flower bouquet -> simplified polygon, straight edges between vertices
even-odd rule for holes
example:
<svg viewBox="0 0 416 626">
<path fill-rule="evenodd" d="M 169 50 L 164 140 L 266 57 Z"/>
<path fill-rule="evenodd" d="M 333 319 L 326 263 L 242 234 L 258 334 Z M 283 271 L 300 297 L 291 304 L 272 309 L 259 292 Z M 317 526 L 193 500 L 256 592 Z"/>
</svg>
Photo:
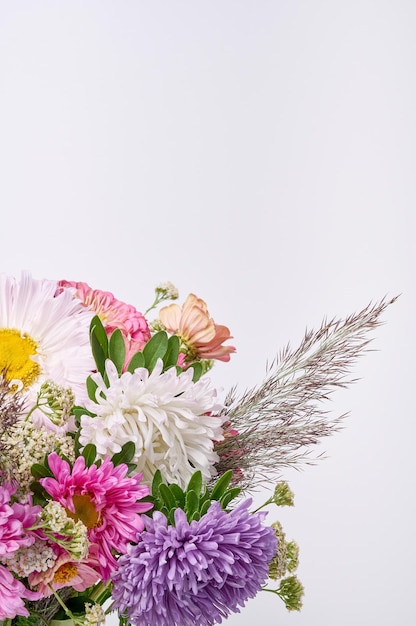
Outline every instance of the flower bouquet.
<svg viewBox="0 0 416 626">
<path fill-rule="evenodd" d="M 191 293 L 179 306 L 177 290 L 169 282 L 156 287 L 154 301 L 144 314 L 110 294 L 79 282 L 39 280 L 24 272 L 19 280 L 0 274 L 0 619 L 9 625 L 48 625 L 64 619 L 75 625 L 99 626 L 110 612 L 116 612 L 122 626 L 209 626 L 222 621 L 262 590 L 271 591 L 281 598 L 289 610 L 300 610 L 304 588 L 296 576 L 298 546 L 287 538 L 279 522 L 266 520 L 270 506 L 293 505 L 293 494 L 281 474 L 286 467 L 313 462 L 310 447 L 339 428 L 342 416 L 331 419 L 320 405 L 333 390 L 353 382 L 348 378 L 351 366 L 369 344 L 369 334 L 390 302 L 384 300 L 342 320 L 325 321 L 317 331 L 306 333 L 298 349 L 285 348 L 271 364 L 262 383 L 240 394 L 234 387 L 222 400 L 208 375 L 216 360 L 227 362 L 235 350 L 228 327 L 215 324 L 204 301 Z M 252 493 L 270 479 L 277 483 L 265 505 L 253 509 Z"/>
</svg>

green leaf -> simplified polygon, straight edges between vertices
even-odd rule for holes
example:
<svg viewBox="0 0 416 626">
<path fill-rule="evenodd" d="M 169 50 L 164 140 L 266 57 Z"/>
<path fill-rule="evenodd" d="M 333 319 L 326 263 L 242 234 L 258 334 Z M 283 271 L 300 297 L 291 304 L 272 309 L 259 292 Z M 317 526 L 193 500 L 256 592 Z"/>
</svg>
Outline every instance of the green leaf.
<svg viewBox="0 0 416 626">
<path fill-rule="evenodd" d="M 86 467 L 90 467 L 94 462 L 96 458 L 97 452 L 97 450 L 95 444 L 88 443 L 83 449 L 82 454 L 84 458 Z"/>
<path fill-rule="evenodd" d="M 87 415 L 91 417 L 95 417 L 96 415 L 85 408 L 81 406 L 73 406 L 71 410 L 71 414 L 75 416 L 77 419 L 84 415 Z M 97 387 L 97 385 L 95 385 L 95 390 Z M 95 393 L 94 395 L 94 400 L 95 398 Z"/>
<path fill-rule="evenodd" d="M 38 463 L 34 463 L 31 467 L 31 473 L 33 477 L 37 480 L 47 477 L 53 477 L 54 475 L 50 469 L 44 465 Z"/>
<path fill-rule="evenodd" d="M 169 487 L 176 501 L 176 504 L 177 508 L 181 508 L 183 509 L 185 505 L 185 494 L 181 488 L 176 484 L 171 484 Z"/>
<path fill-rule="evenodd" d="M 142 352 L 137 352 L 131 359 L 127 369 L 128 372 L 133 373 L 135 369 L 145 367 L 145 360 L 144 356 Z"/>
<path fill-rule="evenodd" d="M 185 508 L 185 512 L 187 516 L 188 522 L 192 518 L 193 514 L 199 510 L 199 495 L 196 494 L 195 491 L 187 491 L 186 494 Z"/>
<path fill-rule="evenodd" d="M 163 502 L 166 506 L 168 510 L 175 509 L 176 507 L 176 501 L 174 496 L 170 490 L 168 486 L 163 483 L 159 485 L 159 491 L 160 497 Z"/>
<path fill-rule="evenodd" d="M 159 488 L 160 486 L 163 482 L 162 474 L 161 474 L 160 470 L 156 470 L 156 471 L 153 477 L 152 484 L 152 488 L 151 490 L 153 497 L 157 497 L 159 492 Z"/>
<path fill-rule="evenodd" d="M 111 459 L 112 463 L 116 466 L 120 465 L 122 463 L 129 464 L 134 456 L 135 452 L 135 444 L 131 441 L 129 441 L 124 444 L 119 452 L 114 454 Z"/>
<path fill-rule="evenodd" d="M 202 472 L 199 470 L 194 473 L 189 481 L 186 491 L 194 491 L 198 496 L 199 497 L 201 493 L 202 489 Z"/>
<path fill-rule="evenodd" d="M 103 375 L 105 371 L 105 362 L 108 355 L 108 339 L 105 331 L 100 319 L 95 315 L 91 322 L 90 329 L 90 340 L 92 351 L 97 368 L 98 371 Z"/>
<path fill-rule="evenodd" d="M 103 324 L 101 320 L 97 314 L 92 319 L 90 325 L 90 337 L 93 333 L 107 358 L 108 355 L 108 337 Z"/>
<path fill-rule="evenodd" d="M 157 360 L 164 357 L 166 353 L 168 346 L 168 339 L 166 331 L 159 331 L 148 341 L 143 350 L 145 361 L 145 366 L 150 373 L 156 364 Z"/>
<path fill-rule="evenodd" d="M 203 373 L 203 368 L 200 362 L 195 362 L 190 365 L 183 371 L 186 371 L 192 368 L 193 370 L 193 379 L 192 377 L 193 382 L 197 382 L 201 377 Z"/>
<path fill-rule="evenodd" d="M 111 335 L 108 348 L 108 354 L 109 358 L 115 365 L 119 375 L 121 375 L 123 368 L 125 360 L 126 354 L 126 349 L 124 339 L 120 329 L 116 329 Z"/>
<path fill-rule="evenodd" d="M 30 484 L 30 489 L 33 495 L 32 500 L 34 505 L 40 505 L 44 507 L 48 501 L 50 497 L 42 486 L 37 482 L 35 481 Z"/>
<path fill-rule="evenodd" d="M 207 501 L 210 503 L 211 503 L 211 498 L 209 489 L 206 487 L 204 490 L 203 494 L 200 497 L 200 506 Z"/>
<path fill-rule="evenodd" d="M 212 501 L 210 500 L 205 500 L 201 507 L 201 504 L 200 507 L 200 513 L 201 517 L 206 514 L 212 503 Z"/>
<path fill-rule="evenodd" d="M 87 391 L 89 399 L 95 402 L 96 402 L 96 391 L 98 387 L 97 383 L 93 380 L 91 376 L 88 376 L 87 380 L 86 378 L 86 383 Z"/>
<path fill-rule="evenodd" d="M 215 484 L 212 490 L 211 495 L 211 500 L 220 500 L 225 493 L 227 489 L 232 478 L 232 474 L 233 474 L 232 470 L 229 470 L 223 474 L 218 480 Z"/>
<path fill-rule="evenodd" d="M 220 498 L 221 508 L 226 509 L 229 503 L 240 494 L 241 490 L 240 488 L 236 487 L 226 491 L 226 493 Z"/>
<path fill-rule="evenodd" d="M 127 463 L 128 471 L 127 473 L 128 475 L 135 471 L 137 467 L 137 464 L 133 463 Z"/>
<path fill-rule="evenodd" d="M 164 370 L 166 370 L 172 367 L 177 365 L 179 355 L 180 341 L 178 335 L 172 335 L 168 340 L 167 350 L 163 358 Z"/>
</svg>

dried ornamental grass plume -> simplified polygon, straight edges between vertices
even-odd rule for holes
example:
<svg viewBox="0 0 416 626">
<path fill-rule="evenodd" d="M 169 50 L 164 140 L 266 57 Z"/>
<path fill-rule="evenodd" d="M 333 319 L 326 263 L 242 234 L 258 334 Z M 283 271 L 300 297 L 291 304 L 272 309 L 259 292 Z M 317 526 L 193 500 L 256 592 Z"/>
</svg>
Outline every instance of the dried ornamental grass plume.
<svg viewBox="0 0 416 626">
<path fill-rule="evenodd" d="M 134 626 L 210 626 L 221 621 L 244 606 L 246 601 L 257 594 L 268 577 L 268 563 L 276 552 L 276 538 L 272 529 L 263 525 L 264 513 L 248 513 L 251 500 L 247 500 L 228 513 L 222 509 L 219 502 L 214 502 L 199 521 L 188 522 L 185 513 L 180 509 L 175 510 L 175 526 L 168 525 L 166 517 L 161 512 L 155 512 L 152 519 L 146 518 L 146 530 L 139 536 L 137 545 L 130 546 L 129 553 L 120 558 L 118 570 L 113 574 L 114 588 L 113 592 L 114 606 L 127 615 L 129 622 Z"/>
<path fill-rule="evenodd" d="M 231 353 L 235 352 L 235 347 L 223 345 L 225 341 L 232 338 L 229 329 L 225 326 L 215 324 L 209 313 L 205 302 L 193 294 L 189 294 L 181 308 L 178 304 L 171 304 L 160 309 L 159 318 L 164 328 L 170 333 L 178 335 L 181 340 L 186 357 L 186 361 L 192 361 L 197 359 L 229 361 Z"/>
<path fill-rule="evenodd" d="M 318 331 L 307 331 L 299 347 L 293 350 L 288 345 L 270 367 L 262 384 L 238 396 L 233 388 L 225 399 L 224 417 L 239 434 L 227 438 L 215 446 L 221 460 L 216 468 L 220 474 L 232 468 L 241 487 L 252 490 L 261 485 L 264 479 L 280 477 L 283 467 L 298 466 L 304 463 L 314 463 L 316 459 L 311 458 L 309 447 L 318 443 L 320 439 L 340 429 L 344 415 L 330 419 L 320 405 L 337 389 L 346 387 L 354 381 L 349 374 L 358 357 L 368 350 L 368 333 L 380 325 L 380 316 L 396 298 L 369 305 L 361 311 L 342 320 L 324 321 Z"/>
<path fill-rule="evenodd" d="M 86 406 L 96 417 L 82 416 L 80 442 L 82 446 L 92 443 L 96 445 L 98 454 L 101 458 L 119 452 L 126 442 L 131 441 L 135 444 L 136 453 L 132 460 L 137 466 L 137 471 L 142 472 L 144 481 L 150 483 L 156 470 L 160 469 L 166 481 L 185 485 L 196 470 L 200 469 L 205 479 L 209 480 L 215 472 L 214 465 L 220 459 L 214 451 L 214 441 L 222 438 L 222 418 L 208 414 L 221 408 L 217 401 L 217 392 L 206 377 L 194 383 L 192 379 L 192 369 L 177 375 L 175 367 L 163 372 L 163 361 L 159 359 L 151 373 L 145 368 L 137 368 L 134 373 L 126 372 L 119 376 L 114 364 L 109 359 L 106 363 L 106 372 L 109 382 L 108 389 L 99 373 L 91 376 L 97 384 L 96 403 L 89 401 Z"/>
<path fill-rule="evenodd" d="M 0 371 L 5 375 L 7 380 L 26 393 L 29 399 L 34 401 L 41 384 L 45 381 L 51 379 L 58 385 L 71 388 L 78 403 L 82 403 L 86 397 L 85 379 L 94 368 L 94 361 L 91 353 L 89 339 L 89 326 L 92 314 L 66 290 L 56 295 L 57 282 L 48 280 L 35 280 L 25 271 L 20 281 L 0 273 Z"/>
<path fill-rule="evenodd" d="M 150 331 L 145 317 L 134 307 L 119 300 L 110 292 L 93 289 L 86 283 L 61 280 L 59 283 L 60 287 L 71 288 L 74 292 L 76 297 L 80 299 L 84 305 L 86 307 L 100 318 L 108 334 L 110 334 L 116 329 L 120 329 L 126 342 L 126 363 L 128 363 L 133 355 L 137 352 L 142 350 L 147 341 L 150 339 Z"/>
<path fill-rule="evenodd" d="M 98 544 L 99 573 L 106 582 L 109 578 L 111 570 L 115 568 L 117 563 L 114 552 L 125 553 L 129 542 L 135 540 L 137 533 L 143 530 L 144 525 L 140 514 L 149 511 L 151 504 L 139 501 L 149 494 L 149 487 L 139 484 L 143 475 L 137 474 L 133 477 L 127 477 L 128 468 L 124 463 L 115 467 L 107 457 L 98 468 L 96 464 L 87 467 L 83 456 L 78 457 L 72 467 L 55 453 L 48 455 L 48 463 L 53 476 L 40 479 L 41 485 L 52 498 L 61 504 L 76 521 L 81 520 L 88 529 L 88 538 L 91 544 Z"/>
</svg>

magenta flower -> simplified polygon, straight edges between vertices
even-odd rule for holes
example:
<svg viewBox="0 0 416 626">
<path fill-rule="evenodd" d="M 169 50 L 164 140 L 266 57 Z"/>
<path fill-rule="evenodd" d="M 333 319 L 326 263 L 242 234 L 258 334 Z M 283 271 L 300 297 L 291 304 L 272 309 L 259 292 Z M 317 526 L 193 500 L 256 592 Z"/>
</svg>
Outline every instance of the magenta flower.
<svg viewBox="0 0 416 626">
<path fill-rule="evenodd" d="M 62 280 L 58 282 L 60 287 L 71 287 L 76 289 L 75 294 L 77 298 L 100 318 L 108 334 L 110 334 L 116 329 L 120 329 L 126 342 L 126 363 L 128 363 L 133 355 L 142 350 L 144 346 L 150 338 L 151 334 L 145 317 L 132 306 L 116 299 L 112 293 L 104 291 L 92 289 L 87 283 Z"/>
<path fill-rule="evenodd" d="M 54 476 L 40 479 L 41 484 L 54 500 L 58 501 L 76 521 L 81 520 L 88 529 L 88 538 L 91 543 L 98 544 L 99 571 L 105 581 L 109 579 L 111 571 L 116 568 L 117 563 L 114 554 L 125 554 L 128 543 L 136 539 L 137 533 L 143 530 L 144 524 L 140 514 L 149 510 L 152 504 L 139 501 L 149 494 L 149 487 L 139 484 L 143 474 L 137 474 L 132 477 L 126 477 L 128 469 L 125 463 L 115 467 L 107 456 L 99 467 L 94 464 L 86 468 L 84 456 L 78 457 L 71 470 L 69 463 L 60 458 L 58 454 L 53 453 L 48 456 L 48 464 Z"/>
<path fill-rule="evenodd" d="M 4 567 L 0 565 L 0 620 L 11 619 L 19 615 L 28 617 L 29 613 L 24 604 L 24 599 L 37 600 L 41 598 L 41 594 L 29 590 Z"/>
<path fill-rule="evenodd" d="M 35 523 L 41 510 L 41 506 L 33 506 L 30 501 L 24 504 L 16 503 L 10 504 L 11 498 L 16 490 L 16 486 L 6 482 L 0 486 L 0 557 L 9 556 L 21 546 L 30 546 L 35 540 L 35 535 L 27 530 Z"/>
<path fill-rule="evenodd" d="M 213 503 L 206 514 L 198 521 L 188 522 L 185 513 L 180 509 L 175 510 L 175 526 L 169 526 L 166 518 L 161 512 L 154 512 L 153 519 L 145 518 L 146 530 L 137 538 L 138 544 L 130 546 L 128 554 L 119 558 L 119 567 L 113 575 L 114 588 L 112 594 L 114 605 L 122 613 L 126 613 L 129 622 L 134 626 L 211 626 L 225 618 L 232 612 L 238 612 L 248 598 L 254 597 L 268 578 L 268 564 L 276 553 L 277 541 L 273 529 L 262 524 L 266 513 L 249 513 L 248 509 L 252 500 L 246 500 L 230 513 L 222 510 L 219 502 Z"/>
</svg>

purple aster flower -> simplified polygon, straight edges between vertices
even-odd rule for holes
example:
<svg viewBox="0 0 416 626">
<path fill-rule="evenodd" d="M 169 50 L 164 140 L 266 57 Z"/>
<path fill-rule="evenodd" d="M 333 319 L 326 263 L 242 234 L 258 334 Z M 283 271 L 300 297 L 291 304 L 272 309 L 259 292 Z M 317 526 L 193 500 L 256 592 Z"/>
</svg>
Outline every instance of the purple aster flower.
<svg viewBox="0 0 416 626">
<path fill-rule="evenodd" d="M 198 521 L 188 522 L 185 513 L 180 509 L 175 510 L 175 526 L 168 525 L 166 517 L 161 512 L 155 512 L 152 519 L 145 519 L 145 530 L 139 536 L 138 544 L 130 546 L 128 553 L 119 558 L 117 571 L 113 575 L 114 588 L 112 596 L 119 613 L 125 613 L 133 626 L 210 626 L 221 621 L 232 612 L 239 612 L 247 600 L 257 594 L 268 577 L 268 564 L 275 554 L 277 542 L 273 529 L 262 524 L 266 513 L 249 513 L 250 498 L 228 513 L 221 509 L 219 502 L 214 502 L 204 516 Z"/>
</svg>

